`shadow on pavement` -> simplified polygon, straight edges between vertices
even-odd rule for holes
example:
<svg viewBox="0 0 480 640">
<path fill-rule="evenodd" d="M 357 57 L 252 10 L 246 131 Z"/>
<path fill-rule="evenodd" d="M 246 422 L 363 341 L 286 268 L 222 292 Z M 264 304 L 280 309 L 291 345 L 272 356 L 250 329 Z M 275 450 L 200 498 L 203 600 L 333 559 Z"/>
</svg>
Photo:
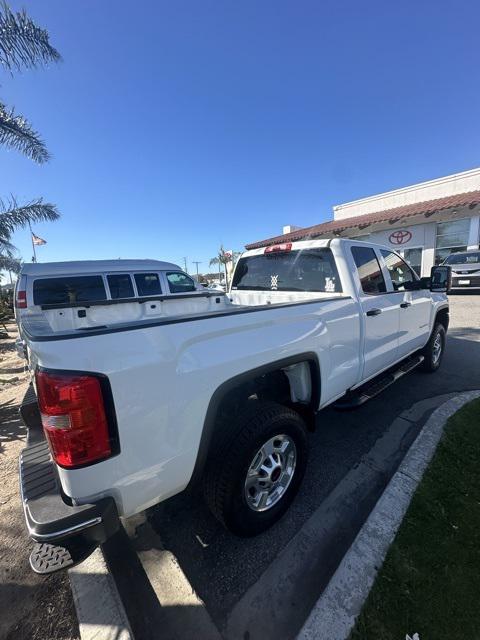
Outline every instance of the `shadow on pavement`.
<svg viewBox="0 0 480 640">
<path fill-rule="evenodd" d="M 159 505 L 150 511 L 149 519 L 165 545 L 177 558 L 184 572 L 219 627 L 223 627 L 231 610 L 348 472 L 354 468 L 400 414 L 419 401 L 450 393 L 480 388 L 480 328 L 466 329 L 452 329 L 449 334 L 446 354 L 440 370 L 434 375 L 416 371 L 404 377 L 377 397 L 358 409 L 347 413 L 328 408 L 320 412 L 317 419 L 317 429 L 310 439 L 311 449 L 309 465 L 301 491 L 285 516 L 276 526 L 256 538 L 240 539 L 231 535 L 220 526 L 204 505 L 200 488 L 188 493 L 184 492 Z M 386 476 L 387 481 L 434 408 L 433 405 L 417 423 L 411 423 L 401 447 Z M 339 538 L 347 539 L 355 535 L 354 526 L 338 532 Z"/>
</svg>

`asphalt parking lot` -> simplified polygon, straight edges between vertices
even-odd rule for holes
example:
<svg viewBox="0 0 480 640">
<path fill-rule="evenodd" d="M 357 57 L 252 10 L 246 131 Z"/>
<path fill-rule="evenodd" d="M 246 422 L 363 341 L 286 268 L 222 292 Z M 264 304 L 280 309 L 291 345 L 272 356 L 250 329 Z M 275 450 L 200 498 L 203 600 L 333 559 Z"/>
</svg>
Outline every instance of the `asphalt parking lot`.
<svg viewBox="0 0 480 640">
<path fill-rule="evenodd" d="M 318 415 L 316 432 L 311 435 L 311 452 L 308 470 L 301 490 L 290 510 L 280 523 L 264 534 L 252 539 L 236 539 L 221 527 L 206 508 L 199 492 L 181 494 L 150 511 L 149 520 L 159 547 L 173 557 L 190 585 L 204 604 L 209 616 L 224 637 L 247 640 L 294 637 L 313 603 L 319 595 L 426 419 L 448 394 L 480 388 L 480 295 L 464 293 L 450 296 L 450 325 L 446 352 L 440 371 L 433 375 L 416 371 L 404 377 L 378 397 L 352 412 L 341 412 L 328 408 Z M 145 598 L 142 605 L 135 601 L 131 607 L 137 628 L 145 639 L 157 637 L 148 619 L 147 601 L 154 602 L 156 598 Z M 141 528 L 135 544 L 137 549 L 149 549 L 152 531 L 143 540 Z M 124 585 L 124 592 L 131 590 L 133 569 Z M 177 599 L 176 612 L 182 614 L 182 602 Z"/>
</svg>

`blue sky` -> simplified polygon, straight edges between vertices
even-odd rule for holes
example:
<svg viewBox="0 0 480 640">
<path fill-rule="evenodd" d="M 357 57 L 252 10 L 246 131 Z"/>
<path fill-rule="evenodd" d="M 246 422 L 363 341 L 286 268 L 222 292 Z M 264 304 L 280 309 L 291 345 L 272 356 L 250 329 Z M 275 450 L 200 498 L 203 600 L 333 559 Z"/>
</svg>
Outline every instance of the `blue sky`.
<svg viewBox="0 0 480 640">
<path fill-rule="evenodd" d="M 47 166 L 36 165 L 18 153 L 0 148 L 0 196 L 14 195 L 21 201 L 41 196 L 57 204 L 63 215 L 58 223 L 36 225 L 34 231 L 49 242 L 38 250 L 39 261 L 143 256 L 182 262 L 201 260 L 200 270 L 206 270 L 220 243 L 237 250 L 246 243 L 279 233 L 283 224 L 309 225 L 332 218 L 331 205 L 478 166 L 480 143 L 480 102 L 478 29 L 480 10 L 478 2 L 384 2 L 280 0 L 210 1 L 39 0 L 11 1 L 12 8 L 25 7 L 35 20 L 50 31 L 51 41 L 65 59 L 61 64 L 0 79 L 0 98 L 27 116 L 44 137 L 54 158 Z M 26 261 L 32 256 L 28 231 L 20 231 L 13 239 Z"/>
</svg>

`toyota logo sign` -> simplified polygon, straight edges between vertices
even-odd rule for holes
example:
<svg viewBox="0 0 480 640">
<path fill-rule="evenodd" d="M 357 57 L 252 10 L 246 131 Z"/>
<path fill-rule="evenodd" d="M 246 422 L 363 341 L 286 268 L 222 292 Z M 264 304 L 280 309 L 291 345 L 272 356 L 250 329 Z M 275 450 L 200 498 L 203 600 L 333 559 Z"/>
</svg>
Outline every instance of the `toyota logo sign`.
<svg viewBox="0 0 480 640">
<path fill-rule="evenodd" d="M 407 230 L 397 230 L 390 234 L 389 239 L 390 243 L 396 245 L 401 245 L 406 243 L 410 241 L 412 237 L 412 233 Z"/>
</svg>

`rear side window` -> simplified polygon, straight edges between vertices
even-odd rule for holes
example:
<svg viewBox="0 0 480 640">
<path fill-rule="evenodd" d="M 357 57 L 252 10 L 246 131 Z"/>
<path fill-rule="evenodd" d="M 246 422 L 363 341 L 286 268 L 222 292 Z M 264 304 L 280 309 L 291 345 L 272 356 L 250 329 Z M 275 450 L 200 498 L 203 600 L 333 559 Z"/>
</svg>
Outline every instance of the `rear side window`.
<svg viewBox="0 0 480 640">
<path fill-rule="evenodd" d="M 169 288 L 171 293 L 186 293 L 191 292 L 196 290 L 195 284 L 192 278 L 185 274 L 181 272 L 168 272 L 166 275 L 169 284 Z"/>
<path fill-rule="evenodd" d="M 135 281 L 137 287 L 138 295 L 143 296 L 158 295 L 162 293 L 158 274 L 154 273 L 140 273 L 134 275 Z"/>
<path fill-rule="evenodd" d="M 68 304 L 99 301 L 105 300 L 107 297 L 102 277 L 100 276 L 70 276 L 66 277 L 35 279 L 33 285 L 33 296 L 35 305 L 60 304 Z"/>
<path fill-rule="evenodd" d="M 384 278 L 377 258 L 374 250 L 368 247 L 352 246 L 351 251 L 358 271 L 363 292 L 367 294 L 377 294 L 386 292 L 386 287 Z"/>
<path fill-rule="evenodd" d="M 107 275 L 107 279 L 112 299 L 118 299 L 134 297 L 134 293 L 133 286 L 131 278 L 129 274 L 111 274 Z"/>
<path fill-rule="evenodd" d="M 329 248 L 320 248 L 312 249 L 288 251 L 282 251 L 242 257 L 239 261 L 236 268 L 232 285 L 232 290 L 287 291 L 318 292 L 328 292 L 332 293 L 343 292 L 334 258 Z"/>
</svg>

